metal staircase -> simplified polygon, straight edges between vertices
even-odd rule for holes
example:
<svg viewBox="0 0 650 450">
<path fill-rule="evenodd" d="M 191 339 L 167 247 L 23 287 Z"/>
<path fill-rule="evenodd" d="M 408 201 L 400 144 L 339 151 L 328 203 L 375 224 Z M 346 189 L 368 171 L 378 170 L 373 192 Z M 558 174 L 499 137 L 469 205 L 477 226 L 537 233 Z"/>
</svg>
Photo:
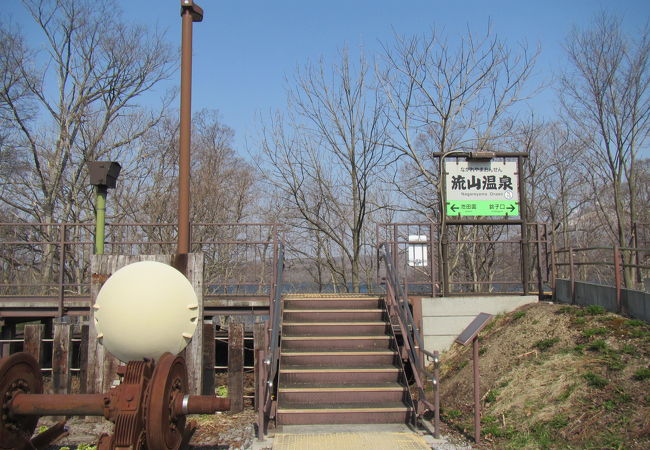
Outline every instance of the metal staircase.
<svg viewBox="0 0 650 450">
<path fill-rule="evenodd" d="M 409 307 L 408 299 L 398 281 L 390 250 L 385 243 L 378 247 L 379 261 L 385 263 L 385 291 L 384 297 L 355 294 L 296 294 L 281 296 L 283 275 L 284 246 L 279 246 L 267 328 L 268 333 L 264 348 L 257 349 L 256 358 L 265 364 L 258 364 L 256 401 L 258 438 L 263 439 L 271 420 L 280 425 L 401 423 L 420 423 L 429 428 L 423 416 L 427 411 L 435 411 L 435 436 L 439 431 L 439 391 L 437 381 L 425 366 L 425 359 L 433 364 L 435 373 L 439 362 L 438 354 L 425 351 L 423 340 Z M 433 386 L 434 402 L 429 402 L 424 389 L 430 382 Z M 409 377 L 407 381 L 405 367 L 409 368 Z"/>
<path fill-rule="evenodd" d="M 402 423 L 414 421 L 415 413 L 393 330 L 383 299 L 375 296 L 330 294 L 303 295 L 286 295 L 283 304 L 276 419 L 278 425 L 301 424 L 390 423 Z"/>
</svg>

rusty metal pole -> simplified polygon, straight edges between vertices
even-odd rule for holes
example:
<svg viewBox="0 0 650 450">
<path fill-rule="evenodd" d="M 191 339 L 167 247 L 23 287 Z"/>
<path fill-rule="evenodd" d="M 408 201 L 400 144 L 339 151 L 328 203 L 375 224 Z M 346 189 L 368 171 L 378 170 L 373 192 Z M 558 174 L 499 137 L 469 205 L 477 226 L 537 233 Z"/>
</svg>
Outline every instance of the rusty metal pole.
<svg viewBox="0 0 650 450">
<path fill-rule="evenodd" d="M 621 293 L 622 278 L 621 275 L 621 254 L 620 250 L 618 246 L 614 246 L 613 248 L 614 270 L 615 280 L 617 313 L 619 314 L 622 312 Z"/>
<path fill-rule="evenodd" d="M 440 436 L 440 370 L 439 372 L 440 361 L 439 352 L 434 350 L 434 378 L 436 383 L 434 393 L 434 436 L 437 440 Z"/>
<path fill-rule="evenodd" d="M 536 222 L 535 227 L 535 234 L 537 254 L 537 273 L 538 295 L 538 299 L 542 301 L 543 295 L 543 284 L 541 268 L 541 260 L 542 256 L 541 245 L 541 241 L 540 224 Z"/>
<path fill-rule="evenodd" d="M 639 267 L 640 263 L 639 252 L 638 235 L 638 231 L 637 222 L 634 222 L 632 226 L 632 243 L 634 255 L 634 263 L 636 266 L 635 270 L 636 276 L 636 283 L 642 283 L 643 279 L 642 278 L 641 268 Z"/>
<path fill-rule="evenodd" d="M 480 419 L 481 415 L 480 404 L 480 384 L 479 361 L 479 346 L 478 335 L 473 338 L 473 361 L 474 405 L 474 418 L 475 440 L 476 443 L 480 443 L 480 436 L 481 428 Z"/>
<path fill-rule="evenodd" d="M 105 400 L 105 394 L 28 394 L 20 393 L 15 395 L 10 404 L 9 409 L 12 414 L 21 416 L 25 415 L 34 416 L 55 416 L 59 415 L 66 416 L 78 415 L 87 416 L 104 416 Z"/>
<path fill-rule="evenodd" d="M 575 275 L 574 260 L 574 256 L 573 247 L 569 247 L 569 257 L 570 273 L 569 271 L 570 279 L 571 299 L 571 303 L 574 304 L 576 300 L 575 295 Z"/>
<path fill-rule="evenodd" d="M 551 240 L 550 245 L 550 286 L 554 294 L 555 292 L 557 274 L 556 259 L 555 236 L 555 232 L 552 230 L 550 234 L 546 229 L 546 234 L 547 246 L 549 238 Z"/>
<path fill-rule="evenodd" d="M 398 225 L 395 224 L 393 227 L 393 246 L 392 250 L 393 254 L 393 264 L 395 276 L 395 280 L 398 284 L 399 282 L 398 256 L 399 247 L 398 238 Z"/>
<path fill-rule="evenodd" d="M 257 360 L 258 364 L 257 371 L 257 394 L 256 403 L 258 428 L 257 435 L 258 440 L 264 441 L 265 421 L 264 415 L 266 392 L 266 374 L 264 361 L 265 357 L 265 351 L 262 349 L 257 349 Z"/>
<path fill-rule="evenodd" d="M 200 22 L 203 17 L 203 10 L 191 0 L 181 0 L 182 34 L 181 79 L 180 115 L 179 164 L 179 173 L 178 236 L 177 255 L 183 255 L 190 252 L 190 154 L 191 130 L 191 104 L 192 52 L 192 32 L 193 22 Z"/>
<path fill-rule="evenodd" d="M 527 208 L 523 157 L 519 156 L 517 159 L 519 184 L 520 217 L 522 222 L 521 227 L 521 245 L 522 273 L 523 295 L 529 295 L 529 278 L 530 274 L 529 259 L 529 247 L 527 223 Z"/>
<path fill-rule="evenodd" d="M 434 297 L 436 296 L 435 287 L 434 263 L 433 254 L 433 226 L 429 224 L 429 231 L 428 240 L 427 253 L 429 264 L 429 271 L 431 290 L 431 296 Z"/>
</svg>

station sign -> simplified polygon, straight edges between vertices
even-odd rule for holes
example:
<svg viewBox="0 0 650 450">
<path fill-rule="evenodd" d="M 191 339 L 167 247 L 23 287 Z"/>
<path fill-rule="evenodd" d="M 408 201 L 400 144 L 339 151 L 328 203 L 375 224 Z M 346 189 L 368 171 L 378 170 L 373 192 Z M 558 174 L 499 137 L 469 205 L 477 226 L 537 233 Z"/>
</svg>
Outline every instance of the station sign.
<svg viewBox="0 0 650 450">
<path fill-rule="evenodd" d="M 504 158 L 495 158 L 491 160 L 467 160 L 463 158 L 444 159 L 446 206 L 446 216 L 520 216 L 518 164 L 516 160 L 508 160 Z"/>
</svg>

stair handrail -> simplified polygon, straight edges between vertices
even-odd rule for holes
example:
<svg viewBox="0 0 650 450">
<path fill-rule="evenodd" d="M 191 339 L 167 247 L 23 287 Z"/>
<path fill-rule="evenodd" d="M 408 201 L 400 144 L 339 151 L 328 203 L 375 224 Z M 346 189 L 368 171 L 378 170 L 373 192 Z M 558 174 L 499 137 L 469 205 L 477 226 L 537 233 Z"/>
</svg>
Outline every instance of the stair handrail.
<svg viewBox="0 0 650 450">
<path fill-rule="evenodd" d="M 404 352 L 400 352 L 406 356 L 411 367 L 418 391 L 418 400 L 427 410 L 436 411 L 435 405 L 427 400 L 425 395 L 423 378 L 430 378 L 437 390 L 437 380 L 423 365 L 418 353 L 419 352 L 437 365 L 439 361 L 438 355 L 424 349 L 424 342 L 410 309 L 409 304 L 402 287 L 397 278 L 391 253 L 388 244 L 382 242 L 378 249 L 379 261 L 383 260 L 386 266 L 386 294 L 387 309 L 392 316 L 397 318 L 403 338 Z M 418 416 L 424 412 L 417 408 Z"/>
<path fill-rule="evenodd" d="M 271 315 L 270 320 L 272 324 L 270 344 L 269 343 L 268 353 L 270 361 L 270 365 L 267 380 L 267 385 L 271 388 L 278 370 L 278 366 L 280 349 L 279 343 L 280 337 L 280 320 L 282 315 L 281 306 L 281 299 L 282 283 L 284 264 L 284 246 L 281 242 L 278 247 L 277 268 L 276 268 L 273 304 L 271 306 Z"/>
<path fill-rule="evenodd" d="M 263 436 L 266 423 L 270 417 L 272 404 L 275 380 L 279 366 L 281 324 L 282 308 L 281 301 L 283 280 L 284 260 L 284 246 L 282 241 L 278 245 L 277 257 L 275 267 L 274 279 L 272 297 L 270 307 L 270 315 L 269 319 L 270 325 L 270 333 L 263 363 L 263 369 L 258 376 L 262 378 L 262 382 L 258 384 L 259 388 L 262 392 L 259 392 L 261 402 L 257 405 L 259 417 L 258 434 L 260 438 Z"/>
</svg>

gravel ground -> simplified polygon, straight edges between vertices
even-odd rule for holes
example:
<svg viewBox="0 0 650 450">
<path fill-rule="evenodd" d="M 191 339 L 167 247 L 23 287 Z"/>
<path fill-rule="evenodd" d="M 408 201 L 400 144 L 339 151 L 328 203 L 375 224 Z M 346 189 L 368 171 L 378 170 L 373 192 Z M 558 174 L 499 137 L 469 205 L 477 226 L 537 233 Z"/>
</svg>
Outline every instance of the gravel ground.
<svg viewBox="0 0 650 450">
<path fill-rule="evenodd" d="M 255 412 L 251 409 L 247 409 L 238 414 L 218 413 L 214 415 L 188 416 L 188 420 L 197 421 L 198 427 L 190 443 L 192 449 L 251 449 L 255 438 L 255 429 L 254 425 L 256 418 Z M 53 450 L 68 447 L 73 450 L 80 445 L 95 445 L 98 439 L 102 433 L 112 433 L 114 424 L 102 419 L 86 419 L 75 417 L 67 420 L 68 434 L 48 448 Z M 41 429 L 57 422 L 53 418 L 45 417 L 38 422 L 37 430 Z"/>
<path fill-rule="evenodd" d="M 191 449 L 202 450 L 214 449 L 225 450 L 271 450 L 273 441 L 272 434 L 263 442 L 257 441 L 255 434 L 256 413 L 252 408 L 248 408 L 239 414 L 219 413 L 212 415 L 188 416 L 188 420 L 197 421 L 198 427 L 190 443 Z M 52 450 L 67 447 L 73 450 L 81 444 L 94 445 L 102 433 L 112 433 L 113 424 L 105 420 L 87 420 L 80 418 L 72 418 L 67 422 L 69 434 L 63 438 L 53 446 L 48 448 Z M 443 425 L 441 439 L 435 439 L 431 436 L 426 436 L 427 441 L 434 450 L 464 450 L 472 448 L 463 437 L 454 433 Z M 48 426 L 56 422 L 50 418 L 42 418 L 39 422 L 39 427 Z"/>
</svg>

